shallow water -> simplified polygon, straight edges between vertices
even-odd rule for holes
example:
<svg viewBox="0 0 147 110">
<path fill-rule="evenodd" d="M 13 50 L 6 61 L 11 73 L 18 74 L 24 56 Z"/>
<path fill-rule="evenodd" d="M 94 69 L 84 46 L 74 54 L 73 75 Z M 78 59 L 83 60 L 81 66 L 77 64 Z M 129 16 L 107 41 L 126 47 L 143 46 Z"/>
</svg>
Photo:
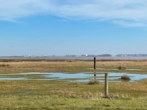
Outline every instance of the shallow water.
<svg viewBox="0 0 147 110">
<path fill-rule="evenodd" d="M 96 68 L 96 70 L 120 70 L 116 68 L 108 69 L 110 68 L 108 68 Z M 124 69 L 127 70 L 134 71 L 134 70 L 138 71 L 142 71 L 142 69 L 140 69 L 128 68 L 129 69 Z M 94 71 L 94 68 L 86 68 L 89 69 L 93 69 Z"/>
<path fill-rule="evenodd" d="M 95 77 L 93 73 L 77 73 L 73 74 L 69 73 L 49 73 L 45 72 L 47 73 L 40 72 L 42 73 L 38 72 L 29 72 L 25 73 L 20 73 L 16 74 L 21 76 L 19 78 L 17 75 L 17 78 L 11 77 L 12 73 L 8 78 L 8 74 L 6 79 L 6 76 L 2 75 L 0 75 L 0 80 L 60 80 L 72 82 L 89 82 L 91 80 L 96 79 L 101 82 L 104 82 L 104 75 L 106 74 L 102 73 L 97 73 Z M 126 75 L 130 77 L 132 79 L 129 81 L 133 82 L 131 81 L 138 81 L 144 79 L 146 79 L 147 78 L 147 74 L 138 74 L 122 73 L 117 73 L 112 72 L 108 73 L 109 78 L 107 79 L 111 82 L 120 82 L 125 81 L 120 79 L 122 77 L 120 76 Z M 40 75 L 44 77 L 41 78 L 29 78 L 30 75 Z M 25 76 L 25 78 L 22 78 L 21 75 Z"/>
<path fill-rule="evenodd" d="M 0 80 L 10 80 L 8 81 L 17 80 L 27 80 L 27 78 L 6 78 L 0 77 Z"/>
</svg>

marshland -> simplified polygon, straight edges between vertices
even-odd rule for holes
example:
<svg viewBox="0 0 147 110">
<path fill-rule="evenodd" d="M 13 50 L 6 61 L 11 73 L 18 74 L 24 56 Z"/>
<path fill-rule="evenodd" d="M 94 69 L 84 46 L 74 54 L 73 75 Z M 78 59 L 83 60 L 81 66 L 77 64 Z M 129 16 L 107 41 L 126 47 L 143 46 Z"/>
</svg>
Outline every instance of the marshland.
<svg viewBox="0 0 147 110">
<path fill-rule="evenodd" d="M 104 110 L 110 110 L 139 109 L 147 109 L 147 79 L 145 78 L 135 81 L 127 80 L 115 82 L 116 81 L 109 81 L 109 92 L 110 98 L 104 98 L 104 82 L 102 81 L 93 84 L 89 84 L 90 80 L 92 77 L 88 80 L 81 82 L 76 81 L 76 79 L 72 82 L 65 80 L 59 80 L 55 78 L 55 80 L 49 80 L 50 76 L 44 77 L 44 73 L 58 74 L 56 73 L 72 74 L 74 76 L 79 75 L 77 73 L 85 73 L 89 75 L 93 76 L 94 73 L 97 74 L 97 79 L 99 80 L 99 74 L 108 73 L 114 73 L 119 75 L 118 80 L 122 80 L 121 79 L 120 73 L 127 73 L 130 75 L 138 74 L 143 75 L 147 75 L 147 60 L 97 60 L 96 64 L 97 68 L 95 71 L 93 68 L 93 60 L 45 60 L 39 59 L 41 60 L 0 60 L 0 78 L 28 78 L 19 80 L 16 79 L 12 80 L 0 80 L 0 109 L 6 110 L 10 109 L 13 110 L 42 110 L 57 109 L 61 110 L 68 109 L 83 110 L 90 109 L 92 110 L 97 109 Z M 122 69 L 119 69 L 120 66 L 126 68 Z M 72 77 L 68 79 L 74 80 Z M 43 80 L 37 80 L 41 78 Z M 131 79 L 132 77 L 127 76 Z M 25 75 L 24 73 L 29 73 Z M 34 73 L 34 74 L 28 74 L 30 73 Z M 40 74 L 35 74 L 35 73 L 39 73 Z M 111 78 L 111 76 L 108 77 Z"/>
</svg>

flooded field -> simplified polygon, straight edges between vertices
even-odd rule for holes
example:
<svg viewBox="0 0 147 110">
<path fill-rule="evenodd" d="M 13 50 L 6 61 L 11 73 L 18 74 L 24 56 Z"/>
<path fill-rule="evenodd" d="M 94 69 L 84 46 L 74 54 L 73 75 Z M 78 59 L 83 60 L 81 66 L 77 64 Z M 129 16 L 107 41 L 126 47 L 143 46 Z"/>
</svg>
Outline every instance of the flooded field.
<svg viewBox="0 0 147 110">
<path fill-rule="evenodd" d="M 117 68 L 110 68 L 112 69 L 106 68 L 96 68 L 96 70 L 120 70 Z M 124 70 L 135 71 L 144 71 L 141 69 L 136 69 L 132 68 L 128 68 Z M 93 70 L 93 68 L 86 68 L 89 69 Z"/>
<path fill-rule="evenodd" d="M 19 73 L 11 74 L 3 75 L 5 74 L 0 74 L 0 80 L 59 80 L 71 82 L 89 82 L 91 80 L 95 79 L 99 81 L 100 82 L 104 82 L 104 73 L 95 73 L 97 74 L 89 73 L 73 73 L 75 74 L 67 73 L 61 73 L 39 72 L 28 72 L 24 73 Z M 130 77 L 130 80 L 128 81 L 134 82 L 132 81 L 137 81 L 142 80 L 147 78 L 147 74 L 139 74 L 123 73 L 118 73 L 110 72 L 109 74 L 108 72 L 109 79 L 107 79 L 111 82 L 121 82 L 125 81 L 121 79 L 121 75 L 122 76 L 126 75 Z"/>
</svg>

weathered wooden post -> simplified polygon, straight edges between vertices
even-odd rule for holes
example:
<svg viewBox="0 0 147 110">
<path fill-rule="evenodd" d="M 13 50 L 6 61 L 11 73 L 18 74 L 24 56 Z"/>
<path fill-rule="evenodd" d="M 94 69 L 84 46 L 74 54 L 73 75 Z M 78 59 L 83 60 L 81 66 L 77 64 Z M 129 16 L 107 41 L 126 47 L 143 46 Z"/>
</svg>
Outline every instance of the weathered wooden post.
<svg viewBox="0 0 147 110">
<path fill-rule="evenodd" d="M 108 73 L 105 73 L 105 97 L 108 97 Z"/>
<path fill-rule="evenodd" d="M 96 57 L 94 57 L 94 81 L 96 81 L 96 70 L 95 72 L 96 68 Z"/>
<path fill-rule="evenodd" d="M 96 70 L 95 72 L 96 68 L 96 57 L 94 57 L 94 81 L 96 81 Z"/>
<path fill-rule="evenodd" d="M 96 81 L 96 72 L 94 72 L 94 81 Z"/>
<path fill-rule="evenodd" d="M 94 69 L 96 69 L 96 57 L 94 57 Z"/>
</svg>

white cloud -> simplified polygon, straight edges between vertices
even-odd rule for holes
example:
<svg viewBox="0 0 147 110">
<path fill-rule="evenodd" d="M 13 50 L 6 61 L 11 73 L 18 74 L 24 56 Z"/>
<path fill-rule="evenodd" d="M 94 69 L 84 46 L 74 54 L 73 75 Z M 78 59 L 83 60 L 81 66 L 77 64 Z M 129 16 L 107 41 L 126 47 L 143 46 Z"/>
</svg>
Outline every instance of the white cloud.
<svg viewBox="0 0 147 110">
<path fill-rule="evenodd" d="M 89 19 L 104 20 L 108 20 L 116 23 L 121 25 L 136 26 L 146 26 L 147 22 L 147 0 L 0 0 L 0 20 L 13 20 L 24 17 L 29 16 L 45 13 L 46 14 L 50 14 L 63 17 L 67 17 L 73 19 Z"/>
</svg>

